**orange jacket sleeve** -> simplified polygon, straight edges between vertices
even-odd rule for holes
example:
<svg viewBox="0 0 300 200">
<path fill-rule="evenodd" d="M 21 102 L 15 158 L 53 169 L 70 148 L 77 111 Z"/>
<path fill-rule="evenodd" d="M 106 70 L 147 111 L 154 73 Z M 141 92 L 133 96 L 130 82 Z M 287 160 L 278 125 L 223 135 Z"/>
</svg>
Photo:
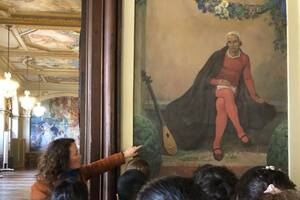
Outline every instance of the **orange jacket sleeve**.
<svg viewBox="0 0 300 200">
<path fill-rule="evenodd" d="M 112 169 L 125 163 L 125 159 L 123 154 L 124 153 L 120 152 L 99 160 L 86 165 L 83 165 L 80 169 L 81 178 L 85 181 L 89 180 L 91 177 L 100 175 L 102 173 Z"/>
<path fill-rule="evenodd" d="M 49 199 L 50 196 L 52 192 L 48 184 L 46 184 L 38 181 L 34 183 L 31 187 L 31 200 L 45 200 Z"/>
</svg>

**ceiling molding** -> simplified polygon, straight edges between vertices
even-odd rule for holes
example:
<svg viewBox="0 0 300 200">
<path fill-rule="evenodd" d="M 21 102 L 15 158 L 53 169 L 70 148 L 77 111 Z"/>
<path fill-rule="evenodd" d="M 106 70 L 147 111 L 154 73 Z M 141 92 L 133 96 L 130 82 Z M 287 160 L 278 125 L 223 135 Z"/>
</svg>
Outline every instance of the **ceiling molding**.
<svg viewBox="0 0 300 200">
<path fill-rule="evenodd" d="M 40 70 L 28 69 L 28 73 L 31 75 L 51 76 L 58 77 L 77 77 L 79 76 L 79 72 L 78 69 L 69 69 L 71 70 L 63 69 L 54 69 L 56 68 L 49 70 L 42 69 Z M 23 75 L 26 75 L 27 72 L 26 69 L 18 69 L 17 68 L 16 73 Z"/>
<path fill-rule="evenodd" d="M 30 29 L 23 32 L 18 33 L 20 34 L 20 36 L 26 35 L 36 31 L 38 29 Z"/>
<path fill-rule="evenodd" d="M 51 99 L 59 97 L 78 97 L 79 93 L 78 95 L 78 91 L 74 92 L 56 92 L 54 91 L 53 93 L 45 94 L 42 95 L 40 99 L 42 101 L 44 101 L 48 99 Z"/>
<path fill-rule="evenodd" d="M 13 9 L 6 4 L 5 4 L 1 2 L 0 3 L 0 10 L 5 12 L 9 14 L 9 13 L 13 12 Z"/>
<path fill-rule="evenodd" d="M 12 32 L 14 36 L 22 48 L 26 51 L 28 51 L 28 49 L 25 43 L 21 37 L 18 31 L 14 26 L 12 29 Z"/>
<path fill-rule="evenodd" d="M 65 19 L 69 19 L 67 20 L 73 19 L 77 20 L 81 18 L 81 13 L 79 12 L 65 13 L 67 12 L 57 12 L 39 11 L 17 11 L 13 13 L 9 13 L 13 16 L 11 17 L 40 17 L 44 18 Z"/>
<path fill-rule="evenodd" d="M 26 13 L 11 14 L 9 17 L 0 18 L 0 24 L 10 24 L 19 25 L 17 26 L 23 25 L 38 28 L 44 27 L 46 29 L 50 29 L 48 28 L 54 29 L 75 30 L 80 30 L 81 23 L 81 19 L 80 14 L 65 14 L 63 13 L 61 14 L 45 12 L 40 12 L 32 14 Z"/>
<path fill-rule="evenodd" d="M 17 10 L 2 2 L 0 2 L 0 10 L 4 12 L 6 14 L 3 16 L 1 16 L 0 20 L 0 24 L 12 24 L 16 25 L 39 26 L 45 26 L 53 28 L 54 27 L 63 27 L 65 31 L 66 29 L 67 28 L 76 29 L 80 29 L 81 23 L 81 13 L 79 12 L 66 13 L 60 12 L 35 11 L 23 11 Z"/>
<path fill-rule="evenodd" d="M 44 25 L 31 25 L 21 24 L 17 24 L 19 25 L 15 25 L 19 28 L 33 28 L 37 30 L 61 30 L 74 31 L 79 33 L 81 28 L 80 27 L 76 27 L 70 26 L 71 27 L 60 26 L 52 25 L 54 26 Z"/>
<path fill-rule="evenodd" d="M 38 16 L 30 18 L 29 17 L 7 18 L 0 18 L 0 24 L 13 24 L 17 25 L 30 26 L 30 27 L 47 29 L 51 28 L 52 29 L 74 30 L 79 31 L 80 29 L 80 19 L 63 19 L 57 18 L 53 19 L 47 18 L 41 18 Z"/>
<path fill-rule="evenodd" d="M 64 51 L 46 51 L 48 52 L 42 51 L 28 51 L 14 50 L 10 50 L 10 54 L 13 58 L 13 56 L 17 57 L 22 56 L 28 56 L 37 58 L 40 57 L 46 57 L 65 58 L 73 58 L 77 59 L 79 58 L 79 54 L 78 52 Z M 0 56 L 7 56 L 7 50 L 5 49 L 1 49 L 0 52 Z"/>
<path fill-rule="evenodd" d="M 78 92 L 79 86 L 78 84 L 60 83 L 42 83 L 44 82 L 40 83 L 40 90 L 43 91 L 52 91 L 69 92 Z M 39 87 L 39 84 L 35 82 L 28 82 L 27 85 L 27 89 L 28 87 L 30 91 L 38 91 Z"/>
<path fill-rule="evenodd" d="M 47 82 L 44 76 L 43 75 L 39 75 L 43 82 Z"/>
</svg>

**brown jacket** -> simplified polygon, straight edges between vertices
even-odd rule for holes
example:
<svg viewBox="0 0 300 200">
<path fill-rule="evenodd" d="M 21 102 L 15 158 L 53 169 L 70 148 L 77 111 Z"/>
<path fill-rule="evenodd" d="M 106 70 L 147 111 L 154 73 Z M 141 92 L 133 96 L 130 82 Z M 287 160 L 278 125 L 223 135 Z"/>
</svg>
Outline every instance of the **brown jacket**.
<svg viewBox="0 0 300 200">
<path fill-rule="evenodd" d="M 102 173 L 120 165 L 125 163 L 125 159 L 123 153 L 120 152 L 112 155 L 108 157 L 91 163 L 80 167 L 79 171 L 81 178 L 81 180 L 85 182 L 89 180 L 91 177 L 99 175 Z M 48 184 L 44 183 L 40 181 L 37 181 L 32 185 L 31 190 L 31 199 L 34 200 L 47 200 L 51 195 L 52 191 L 52 187 Z"/>
</svg>

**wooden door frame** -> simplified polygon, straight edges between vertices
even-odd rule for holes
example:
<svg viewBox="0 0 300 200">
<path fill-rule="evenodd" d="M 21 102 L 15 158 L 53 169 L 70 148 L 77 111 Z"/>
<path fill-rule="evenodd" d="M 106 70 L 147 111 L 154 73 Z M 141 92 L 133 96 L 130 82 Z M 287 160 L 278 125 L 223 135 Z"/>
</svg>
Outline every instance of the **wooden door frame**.
<svg viewBox="0 0 300 200">
<path fill-rule="evenodd" d="M 122 0 L 82 0 L 82 21 L 80 41 L 80 111 L 81 153 L 83 156 L 83 162 L 88 163 L 110 155 L 120 150 L 120 68 L 121 32 Z M 106 173 L 99 177 L 95 177 L 90 180 L 90 199 L 95 200 L 108 200 L 115 199 L 116 180 L 118 176 L 118 168 Z"/>
</svg>

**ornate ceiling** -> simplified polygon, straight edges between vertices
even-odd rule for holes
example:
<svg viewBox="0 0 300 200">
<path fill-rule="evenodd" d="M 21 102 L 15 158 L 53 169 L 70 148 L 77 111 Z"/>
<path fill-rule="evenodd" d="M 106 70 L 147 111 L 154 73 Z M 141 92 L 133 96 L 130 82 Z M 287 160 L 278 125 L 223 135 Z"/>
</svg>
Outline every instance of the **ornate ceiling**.
<svg viewBox="0 0 300 200">
<path fill-rule="evenodd" d="M 1 0 L 2 3 L 18 11 L 37 12 L 35 11 L 50 12 L 61 12 L 65 13 L 80 12 L 81 10 L 81 1 L 79 0 Z"/>
<path fill-rule="evenodd" d="M 41 81 L 41 90 L 46 94 L 53 95 L 53 93 L 78 93 L 79 71 L 79 42 L 80 22 L 81 0 L 0 0 L 0 71 L 6 71 L 7 67 L 7 29 L 6 24 L 12 25 L 10 44 L 10 65 L 14 78 L 21 82 L 21 85 L 37 92 L 39 76 Z M 28 67 L 28 77 L 26 67 L 26 57 L 29 56 Z"/>
</svg>

